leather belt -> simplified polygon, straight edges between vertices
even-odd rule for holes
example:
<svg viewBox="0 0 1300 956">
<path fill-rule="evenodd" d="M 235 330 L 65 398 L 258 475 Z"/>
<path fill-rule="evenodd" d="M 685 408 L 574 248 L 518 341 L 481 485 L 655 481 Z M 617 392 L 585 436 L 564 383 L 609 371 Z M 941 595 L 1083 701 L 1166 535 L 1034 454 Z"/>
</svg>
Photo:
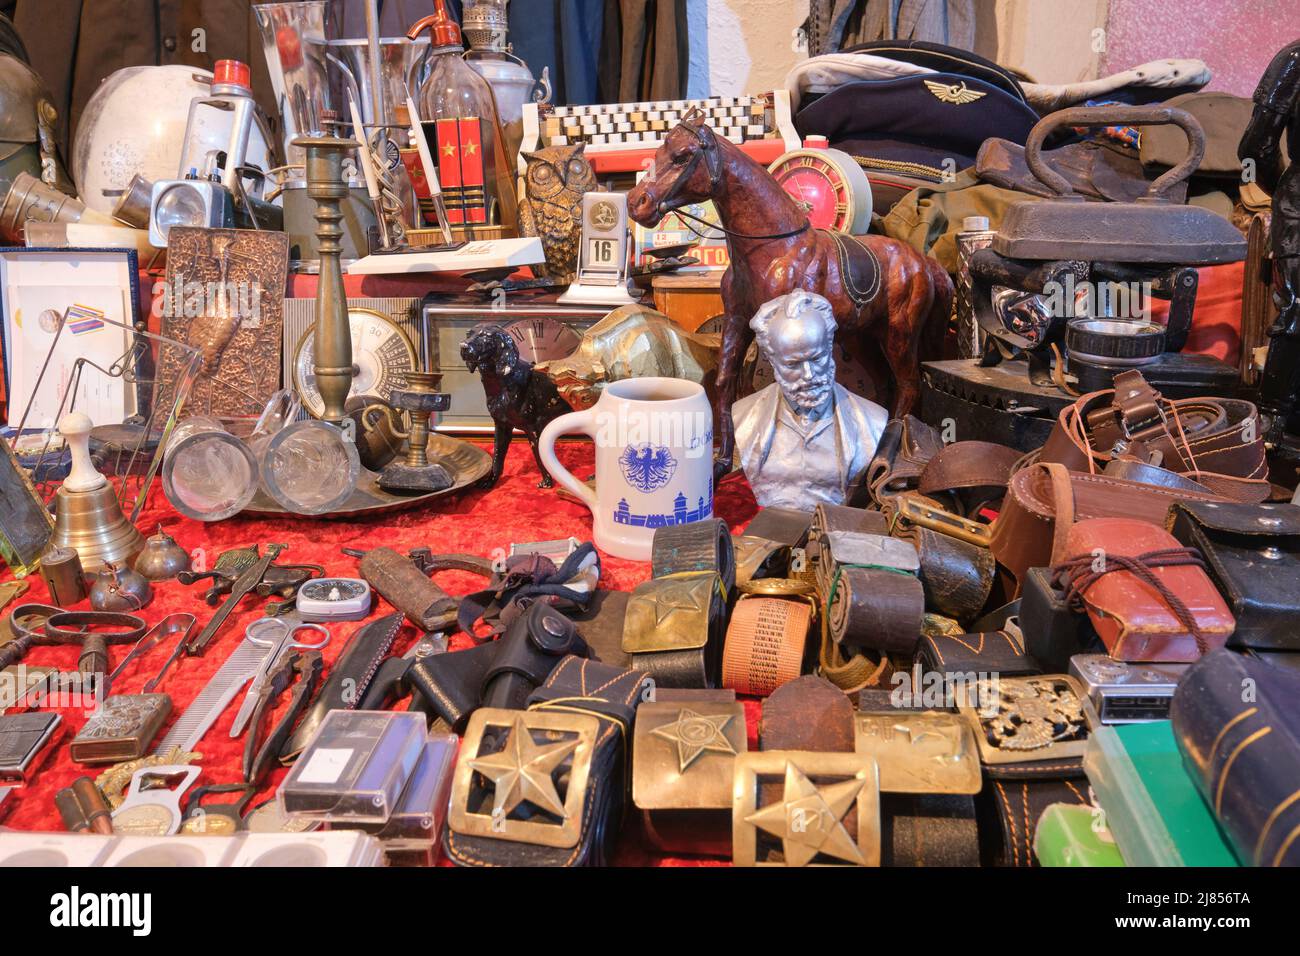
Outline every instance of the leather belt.
<svg viewBox="0 0 1300 956">
<path fill-rule="evenodd" d="M 986 784 L 977 803 L 982 829 L 994 832 L 989 816 L 994 816 L 1003 839 L 996 861 L 1006 866 L 1035 866 L 1033 843 L 1035 828 L 1045 808 L 1052 803 L 1087 804 L 1087 782 L 1081 762 L 1089 731 L 1082 711 L 1083 694 L 1077 682 L 1061 674 L 1026 677 L 1004 677 L 984 688 L 989 699 L 962 702 L 960 712 L 970 722 L 979 748 Z"/>
<path fill-rule="evenodd" d="M 884 510 L 889 517 L 893 536 L 912 543 L 919 554 L 920 577 L 925 593 L 926 607 L 938 613 L 967 622 L 979 614 L 988 599 L 994 583 L 997 563 L 987 545 L 989 528 L 949 513 L 916 493 L 908 492 L 890 499 Z M 919 512 L 926 517 L 917 516 L 932 526 L 924 526 L 911 517 Z M 984 543 L 972 543 L 971 536 Z M 955 531 L 963 536 L 956 536 L 948 531 Z"/>
<path fill-rule="evenodd" d="M 638 708 L 633 737 L 632 797 L 641 814 L 644 829 L 652 844 L 668 852 L 728 856 L 732 846 L 732 815 L 735 756 L 747 752 L 747 730 L 744 707 L 731 690 L 666 690 L 657 691 L 654 700 L 643 702 Z"/>
<path fill-rule="evenodd" d="M 732 539 L 726 523 L 721 520 L 706 520 L 677 525 L 665 526 L 656 530 L 652 541 L 651 568 L 652 577 L 659 578 L 690 572 L 712 571 L 720 574 L 725 591 L 730 594 L 735 586 L 736 571 Z"/>
<path fill-rule="evenodd" d="M 647 671 L 658 686 L 681 688 L 708 688 L 717 686 L 728 604 L 735 583 L 735 563 L 731 536 L 724 521 L 712 520 L 658 528 L 653 538 L 651 563 L 655 577 L 633 589 L 625 614 L 622 647 L 632 658 L 632 666 Z"/>
<path fill-rule="evenodd" d="M 807 541 L 813 513 L 778 507 L 767 507 L 760 510 L 745 528 L 744 535 L 758 537 L 783 544 L 789 547 L 803 547 Z"/>
<path fill-rule="evenodd" d="M 1071 469 L 1095 474 L 1114 458 L 1125 458 L 1162 466 L 1207 487 L 1211 492 L 1241 502 L 1262 502 L 1272 492 L 1267 476 L 1264 438 L 1256 407 L 1248 401 L 1212 398 L 1167 400 L 1134 369 L 1116 376 L 1114 389 L 1090 393 L 1063 409 L 1042 450 L 1025 458 L 1026 463 L 1037 461 L 1062 464 Z"/>
<path fill-rule="evenodd" d="M 846 693 L 856 692 L 866 687 L 876 686 L 887 678 L 892 669 L 886 655 L 843 647 L 832 636 L 827 608 L 829 586 L 834 577 L 833 569 L 824 570 L 831 561 L 828 534 L 839 531 L 861 532 L 867 534 L 884 535 L 887 531 L 887 522 L 882 514 L 849 507 L 823 504 L 817 507 L 809 537 L 808 553 L 815 561 L 812 577 L 818 584 L 820 601 L 822 605 L 818 672 Z"/>
<path fill-rule="evenodd" d="M 973 866 L 979 863 L 979 844 L 973 798 L 965 794 L 880 793 L 881 863 L 887 866 Z M 855 721 L 853 705 L 841 691 L 823 679 L 809 674 L 781 687 L 764 704 L 759 730 L 759 745 L 762 750 L 788 750 L 850 752 L 855 750 Z M 845 825 L 856 838 L 855 822 L 846 819 Z M 775 793 L 764 796 L 771 800 Z"/>
<path fill-rule="evenodd" d="M 910 656 L 919 638 L 925 606 L 924 589 L 917 575 L 920 565 L 916 549 L 911 543 L 885 535 L 854 532 L 827 531 L 822 536 L 818 567 L 819 589 L 825 601 L 828 629 L 835 642 L 851 651 L 865 649 Z"/>
<path fill-rule="evenodd" d="M 766 697 L 782 685 L 798 677 L 801 672 L 808 635 L 816 607 L 813 589 L 801 582 L 768 579 L 758 582 L 739 597 L 732 612 L 726 635 L 722 664 L 722 685 L 739 693 Z"/>
<path fill-rule="evenodd" d="M 917 489 L 922 495 L 931 496 L 947 493 L 962 504 L 961 513 L 967 515 L 976 514 L 982 506 L 995 502 L 1001 498 L 1021 453 L 1015 449 L 999 444 L 982 441 L 964 441 L 946 445 L 927 462 L 918 479 Z"/>
</svg>

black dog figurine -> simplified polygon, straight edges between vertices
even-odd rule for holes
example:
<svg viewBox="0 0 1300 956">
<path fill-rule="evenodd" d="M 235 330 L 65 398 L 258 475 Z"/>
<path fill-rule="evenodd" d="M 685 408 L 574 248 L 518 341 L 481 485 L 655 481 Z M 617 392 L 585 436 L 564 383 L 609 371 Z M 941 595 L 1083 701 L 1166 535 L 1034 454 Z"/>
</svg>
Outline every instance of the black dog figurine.
<svg viewBox="0 0 1300 956">
<path fill-rule="evenodd" d="M 461 354 L 470 371 L 479 373 L 484 387 L 487 406 L 495 425 L 494 453 L 491 472 L 479 482 L 481 487 L 491 488 L 499 481 L 514 428 L 522 430 L 527 438 L 542 476 L 539 488 L 550 488 L 555 483 L 541 462 L 538 447 L 539 434 L 552 420 L 574 410 L 559 394 L 553 382 L 520 356 L 512 338 L 500 326 L 484 325 L 473 328 L 461 346 Z"/>
</svg>

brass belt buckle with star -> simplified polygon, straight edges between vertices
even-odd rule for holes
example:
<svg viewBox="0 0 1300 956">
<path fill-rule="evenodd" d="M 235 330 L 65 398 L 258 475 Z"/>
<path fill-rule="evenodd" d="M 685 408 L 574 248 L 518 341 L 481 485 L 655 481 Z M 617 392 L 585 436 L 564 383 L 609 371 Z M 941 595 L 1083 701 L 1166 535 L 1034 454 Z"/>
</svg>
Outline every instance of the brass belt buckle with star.
<svg viewBox="0 0 1300 956">
<path fill-rule="evenodd" d="M 838 865 L 880 866 L 879 770 L 875 758 L 864 754 L 791 751 L 759 751 L 736 755 L 734 771 L 733 834 L 733 863 L 738 866 L 783 866 Z M 780 793 L 772 800 L 771 791 L 778 786 Z"/>
<path fill-rule="evenodd" d="M 519 711 L 496 708 L 480 708 L 473 713 L 467 726 L 453 782 L 449 823 L 455 833 L 560 848 L 575 847 L 581 838 L 585 798 L 600 722 L 593 716 L 553 711 Z"/>
<path fill-rule="evenodd" d="M 747 750 L 747 735 L 743 704 L 735 699 L 734 691 L 679 691 L 676 699 L 642 703 L 638 709 L 633 735 L 632 785 L 633 803 L 642 810 L 662 810 L 727 809 L 731 808 L 734 758 Z"/>
</svg>

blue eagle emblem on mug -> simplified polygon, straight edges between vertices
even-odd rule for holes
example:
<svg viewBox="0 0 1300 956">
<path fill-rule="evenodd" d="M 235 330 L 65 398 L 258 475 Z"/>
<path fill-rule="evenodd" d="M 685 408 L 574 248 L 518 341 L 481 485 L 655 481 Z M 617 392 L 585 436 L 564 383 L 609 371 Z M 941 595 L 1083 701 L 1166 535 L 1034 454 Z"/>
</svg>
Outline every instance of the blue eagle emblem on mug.
<svg viewBox="0 0 1300 956">
<path fill-rule="evenodd" d="M 619 457 L 619 466 L 625 481 L 634 488 L 644 493 L 649 493 L 665 486 L 672 478 L 677 468 L 678 463 L 667 447 L 648 444 L 628 445 Z"/>
</svg>

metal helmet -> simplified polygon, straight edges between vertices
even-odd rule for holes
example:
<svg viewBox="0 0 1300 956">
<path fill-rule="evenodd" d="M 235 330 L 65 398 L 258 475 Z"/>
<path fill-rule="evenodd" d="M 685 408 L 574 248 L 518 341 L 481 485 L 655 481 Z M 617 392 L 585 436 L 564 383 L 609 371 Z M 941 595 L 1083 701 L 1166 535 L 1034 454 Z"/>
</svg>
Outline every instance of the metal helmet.
<svg viewBox="0 0 1300 956">
<path fill-rule="evenodd" d="M 58 156 L 56 130 L 58 114 L 49 93 L 36 73 L 20 59 L 8 53 L 0 53 L 0 195 L 6 192 L 19 172 L 25 172 L 65 191 L 71 191 L 71 184 Z"/>
</svg>

